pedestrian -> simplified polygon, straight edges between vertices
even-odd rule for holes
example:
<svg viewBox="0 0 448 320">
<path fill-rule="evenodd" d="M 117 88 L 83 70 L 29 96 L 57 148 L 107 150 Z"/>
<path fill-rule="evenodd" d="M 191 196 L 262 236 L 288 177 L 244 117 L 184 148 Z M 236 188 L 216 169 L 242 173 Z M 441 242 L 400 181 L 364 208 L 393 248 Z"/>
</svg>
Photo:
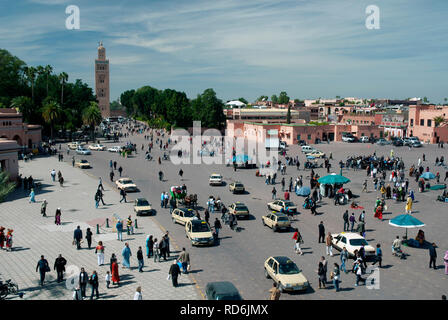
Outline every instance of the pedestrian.
<svg viewBox="0 0 448 320">
<path fill-rule="evenodd" d="M 160 196 L 161 205 L 160 205 L 162 209 L 164 206 L 164 199 L 165 197 L 164 192 L 163 190 Z"/>
<path fill-rule="evenodd" d="M 110 179 L 112 183 L 114 180 L 113 181 L 114 177 L 114 171 L 110 171 Z"/>
<path fill-rule="evenodd" d="M 73 155 L 72 160 L 72 167 L 76 166 L 75 165 L 75 158 Z"/>
<path fill-rule="evenodd" d="M 93 234 L 90 229 L 91 228 L 87 228 L 86 233 L 86 237 L 85 237 L 87 241 L 89 251 L 91 248 L 92 240 L 92 236 Z"/>
<path fill-rule="evenodd" d="M 295 240 L 294 248 L 297 255 L 298 254 L 303 255 L 303 253 L 300 246 L 303 242 L 303 240 L 302 236 L 297 228 L 296 228 L 292 239 Z"/>
<path fill-rule="evenodd" d="M 435 271 L 437 269 L 436 262 L 437 255 L 436 250 L 436 244 L 434 243 L 433 242 L 429 248 L 429 252 L 430 258 L 429 268 L 433 267 Z"/>
<path fill-rule="evenodd" d="M 210 214 L 208 209 L 206 209 L 204 213 L 204 217 L 206 222 L 207 222 L 208 225 L 209 223 Z"/>
<path fill-rule="evenodd" d="M 327 236 L 325 242 L 326 240 L 326 251 L 327 255 L 333 256 L 332 249 L 332 239 L 333 239 L 330 232 L 328 232 Z"/>
<path fill-rule="evenodd" d="M 376 248 L 375 261 L 371 264 L 374 265 L 378 262 L 379 264 L 380 269 L 382 266 L 382 252 L 379 242 L 376 246 Z"/>
<path fill-rule="evenodd" d="M 214 226 L 216 234 L 216 237 L 219 238 L 219 232 L 222 227 L 222 226 L 218 218 L 216 217 L 215 219 Z"/>
<path fill-rule="evenodd" d="M 413 202 L 411 197 L 409 195 L 407 198 L 406 208 L 405 206 L 406 213 L 412 214 L 412 208 Z"/>
<path fill-rule="evenodd" d="M 88 281 L 88 275 L 84 268 L 82 266 L 79 276 L 79 286 L 81 291 L 81 295 L 84 299 L 86 296 L 86 288 Z"/>
<path fill-rule="evenodd" d="M 33 202 L 33 203 L 37 202 L 35 200 L 35 193 L 34 188 L 31 188 L 31 191 L 29 195 L 29 203 Z"/>
<path fill-rule="evenodd" d="M 41 213 L 43 217 L 46 217 L 46 210 L 48 202 L 47 203 L 46 199 L 44 199 L 41 206 Z"/>
<path fill-rule="evenodd" d="M 336 263 L 334 263 L 334 268 L 330 276 L 333 280 L 333 284 L 335 288 L 335 289 L 337 293 L 340 289 L 339 286 L 339 282 L 340 274 L 339 265 Z"/>
<path fill-rule="evenodd" d="M 281 293 L 279 289 L 278 290 L 277 285 L 274 281 L 272 288 L 269 290 L 270 296 L 269 300 L 279 300 Z"/>
<path fill-rule="evenodd" d="M 126 204 L 127 202 L 126 195 L 126 191 L 124 189 L 120 189 L 120 194 L 122 198 L 121 197 L 120 203 L 124 200 Z"/>
<path fill-rule="evenodd" d="M 44 285 L 45 277 L 46 272 L 50 272 L 50 268 L 48 262 L 44 257 L 45 256 L 41 255 L 41 259 L 38 262 L 36 268 L 36 272 L 39 271 L 40 275 L 40 285 L 42 286 Z"/>
<path fill-rule="evenodd" d="M 105 247 L 103 245 L 102 241 L 99 241 L 98 244 L 95 249 L 95 253 L 97 254 L 98 264 L 98 266 L 102 266 L 104 263 L 104 253 Z"/>
<path fill-rule="evenodd" d="M 361 263 L 357 262 L 359 263 L 355 263 L 354 270 L 354 271 L 356 275 L 356 281 L 355 286 L 357 287 L 359 284 L 359 282 L 365 282 L 365 279 L 362 278 L 362 272 Z"/>
<path fill-rule="evenodd" d="M 138 286 L 134 295 L 134 300 L 142 300 L 142 297 L 141 288 L 139 285 L 139 288 Z"/>
<path fill-rule="evenodd" d="M 178 276 L 179 276 L 181 272 L 180 271 L 179 265 L 178 265 L 176 260 L 174 260 L 172 265 L 171 266 L 169 270 L 169 276 L 171 276 L 171 280 L 172 280 L 173 287 L 177 287 L 178 285 Z"/>
<path fill-rule="evenodd" d="M 321 287 L 325 288 L 325 283 L 324 279 L 325 275 L 324 267 L 322 262 L 319 262 L 318 266 L 318 270 L 317 271 L 318 277 L 319 289 L 323 288 Z"/>
<path fill-rule="evenodd" d="M 7 230 L 6 241 L 6 250 L 8 251 L 12 251 L 13 238 L 12 233 L 13 233 L 13 229 L 9 229 Z"/>
<path fill-rule="evenodd" d="M 146 252 L 147 258 L 151 258 L 153 254 L 153 247 L 154 243 L 153 241 L 153 237 L 152 235 L 148 235 L 146 239 Z"/>
<path fill-rule="evenodd" d="M 129 235 L 134 234 L 134 232 L 132 222 L 131 215 L 129 215 L 129 217 L 127 219 L 127 234 Z"/>
<path fill-rule="evenodd" d="M 343 215 L 344 225 L 344 232 L 349 230 L 349 215 L 348 210 L 346 210 Z"/>
<path fill-rule="evenodd" d="M 182 181 L 183 174 L 183 170 L 181 168 L 179 171 L 180 180 Z"/>
<path fill-rule="evenodd" d="M 191 268 L 190 263 L 190 258 L 189 254 L 184 247 L 183 249 L 182 247 L 182 253 L 180 254 L 178 259 L 182 266 L 182 272 L 186 274 L 190 269 Z"/>
<path fill-rule="evenodd" d="M 100 189 L 104 191 L 104 188 L 102 184 L 102 179 L 100 176 L 99 180 L 98 189 Z"/>
<path fill-rule="evenodd" d="M 160 252 L 159 261 L 160 263 L 160 257 L 163 257 L 164 261 L 166 261 L 166 247 L 165 236 L 163 236 L 160 241 L 159 244 L 159 248 Z"/>
<path fill-rule="evenodd" d="M 117 163 L 115 160 L 113 163 L 114 170 L 116 170 L 117 164 Z"/>
<path fill-rule="evenodd" d="M 356 222 L 355 216 L 353 212 L 352 214 L 349 219 L 349 220 L 351 224 L 350 232 L 353 232 L 354 226 L 354 225 Z"/>
<path fill-rule="evenodd" d="M 119 176 L 121 177 L 122 176 L 123 168 L 121 166 L 118 168 Z"/>
<path fill-rule="evenodd" d="M 78 251 L 81 247 L 80 245 L 82 240 L 83 235 L 82 234 L 82 229 L 81 231 L 80 226 L 77 226 L 77 229 L 75 229 L 74 234 L 74 239 L 73 244 L 76 244 Z"/>
<path fill-rule="evenodd" d="M 112 171 L 113 166 L 113 162 L 111 159 L 109 165 L 110 163 L 110 168 Z"/>
<path fill-rule="evenodd" d="M 83 300 L 83 297 L 82 297 L 79 285 L 77 285 L 74 287 L 73 296 L 72 295 L 73 300 Z"/>
<path fill-rule="evenodd" d="M 50 171 L 51 177 L 53 182 L 55 182 L 56 173 L 55 169 L 52 169 L 51 173 Z"/>
<path fill-rule="evenodd" d="M 56 270 L 57 274 L 57 281 L 58 283 L 62 281 L 63 281 L 63 274 L 65 270 L 65 266 L 67 262 L 65 258 L 64 259 L 60 253 L 57 259 L 56 257 L 56 259 L 54 265 L 54 270 Z"/>
<path fill-rule="evenodd" d="M 140 245 L 137 252 L 138 268 L 139 272 L 143 272 L 144 263 L 143 252 L 141 247 Z"/>
<path fill-rule="evenodd" d="M 319 239 L 318 242 L 320 243 L 324 243 L 325 237 L 325 228 L 323 224 L 323 221 L 320 221 L 320 223 L 318 226 L 319 235 Z"/>
<path fill-rule="evenodd" d="M 110 271 L 107 271 L 106 273 L 105 280 L 106 284 L 106 288 L 109 289 L 111 280 L 111 276 Z"/>
<path fill-rule="evenodd" d="M 127 268 L 130 270 L 131 270 L 130 263 L 130 258 L 132 255 L 131 249 L 129 248 L 129 244 L 127 243 L 125 243 L 125 246 L 122 251 L 123 263 L 123 268 Z"/>
<path fill-rule="evenodd" d="M 117 240 L 123 241 L 122 237 L 123 229 L 123 224 L 121 220 L 118 220 L 116 225 L 117 235 Z"/>
<path fill-rule="evenodd" d="M 445 253 L 444 260 L 445 270 L 445 274 L 448 275 L 448 249 Z"/>
<path fill-rule="evenodd" d="M 112 282 L 115 286 L 115 284 L 119 285 L 120 279 L 119 275 L 119 271 L 117 259 L 115 256 L 115 254 L 112 254 L 111 261 L 111 276 Z"/>
<path fill-rule="evenodd" d="M 154 239 L 153 250 L 154 258 L 154 262 L 160 262 L 160 253 L 159 244 L 157 238 Z"/>
<path fill-rule="evenodd" d="M 99 294 L 98 289 L 99 285 L 98 276 L 96 272 L 97 271 L 93 271 L 91 276 L 90 277 L 89 282 L 92 288 L 91 297 L 90 295 L 90 300 L 92 300 L 95 292 L 96 292 L 96 298 L 99 299 Z"/>
<path fill-rule="evenodd" d="M 55 224 L 57 225 L 61 225 L 61 209 L 59 208 L 57 208 L 55 215 Z"/>
<path fill-rule="evenodd" d="M 277 191 L 276 191 L 275 187 L 273 187 L 272 192 L 272 199 L 275 200 L 276 200 L 276 195 Z"/>
<path fill-rule="evenodd" d="M 346 273 L 348 273 L 346 269 L 346 261 L 347 261 L 349 256 L 346 248 L 344 245 L 344 247 L 340 254 L 341 266 L 341 270 L 342 270 Z"/>
</svg>

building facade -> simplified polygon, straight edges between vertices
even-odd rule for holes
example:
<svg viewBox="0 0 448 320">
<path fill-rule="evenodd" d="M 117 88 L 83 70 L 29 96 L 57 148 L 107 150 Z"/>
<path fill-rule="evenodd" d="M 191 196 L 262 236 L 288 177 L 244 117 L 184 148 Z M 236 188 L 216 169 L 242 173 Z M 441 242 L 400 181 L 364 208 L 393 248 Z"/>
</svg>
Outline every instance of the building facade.
<svg viewBox="0 0 448 320">
<path fill-rule="evenodd" d="M 17 179 L 19 170 L 18 167 L 18 152 L 21 148 L 15 140 L 11 140 L 0 138 L 0 171 L 4 172 L 8 172 L 10 180 L 14 181 Z"/>
<path fill-rule="evenodd" d="M 101 41 L 98 50 L 98 57 L 95 61 L 95 91 L 98 102 L 99 108 L 101 112 L 103 118 L 107 118 L 111 116 L 110 105 L 110 84 L 109 80 L 110 76 L 109 67 L 109 61 L 106 57 L 106 51 Z"/>
<path fill-rule="evenodd" d="M 414 105 L 409 107 L 409 115 L 408 132 L 409 136 L 417 136 L 422 142 L 429 143 L 448 142 L 448 106 L 422 105 Z M 444 118 L 439 124 L 436 120 Z"/>
<path fill-rule="evenodd" d="M 22 114 L 13 108 L 0 108 L 0 138 L 5 139 L 11 140 L 15 140 L 20 147 L 25 148 L 33 149 L 37 148 L 41 141 L 42 137 L 41 135 L 42 129 L 40 125 L 30 125 L 23 122 Z"/>
</svg>

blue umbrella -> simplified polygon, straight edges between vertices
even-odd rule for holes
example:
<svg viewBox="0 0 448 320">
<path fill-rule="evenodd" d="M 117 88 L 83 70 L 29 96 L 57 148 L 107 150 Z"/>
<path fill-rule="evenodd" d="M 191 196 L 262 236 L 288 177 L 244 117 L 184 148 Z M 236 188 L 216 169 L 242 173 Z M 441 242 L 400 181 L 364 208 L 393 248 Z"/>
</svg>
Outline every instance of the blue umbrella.
<svg viewBox="0 0 448 320">
<path fill-rule="evenodd" d="M 397 216 L 389 221 L 389 224 L 396 227 L 406 228 L 406 239 L 407 237 L 407 229 L 410 228 L 414 228 L 421 227 L 425 226 L 425 224 L 411 215 L 409 214 L 405 214 Z"/>
<path fill-rule="evenodd" d="M 419 177 L 424 179 L 427 180 L 434 179 L 436 177 L 433 173 L 429 172 L 426 172 L 424 173 Z"/>
<path fill-rule="evenodd" d="M 331 174 L 329 175 L 328 175 L 319 179 L 318 180 L 319 183 L 324 184 L 344 184 L 350 182 L 350 179 L 347 178 L 341 175 Z"/>
<path fill-rule="evenodd" d="M 309 196 L 311 192 L 310 187 L 304 186 L 300 188 L 301 189 L 296 190 L 296 194 L 300 196 Z"/>
<path fill-rule="evenodd" d="M 253 159 L 247 155 L 237 155 L 232 158 L 232 162 L 241 163 L 249 162 Z"/>
</svg>

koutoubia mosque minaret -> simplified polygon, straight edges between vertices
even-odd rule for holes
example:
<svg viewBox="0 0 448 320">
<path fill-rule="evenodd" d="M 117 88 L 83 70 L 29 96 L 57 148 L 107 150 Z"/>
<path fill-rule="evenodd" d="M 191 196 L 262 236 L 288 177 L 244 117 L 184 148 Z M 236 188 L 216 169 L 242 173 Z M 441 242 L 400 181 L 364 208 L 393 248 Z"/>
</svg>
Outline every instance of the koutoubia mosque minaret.
<svg viewBox="0 0 448 320">
<path fill-rule="evenodd" d="M 98 49 L 98 59 L 95 60 L 95 89 L 96 95 L 98 102 L 99 108 L 104 119 L 110 117 L 110 93 L 109 70 L 109 61 L 106 57 L 106 51 L 101 40 Z"/>
</svg>

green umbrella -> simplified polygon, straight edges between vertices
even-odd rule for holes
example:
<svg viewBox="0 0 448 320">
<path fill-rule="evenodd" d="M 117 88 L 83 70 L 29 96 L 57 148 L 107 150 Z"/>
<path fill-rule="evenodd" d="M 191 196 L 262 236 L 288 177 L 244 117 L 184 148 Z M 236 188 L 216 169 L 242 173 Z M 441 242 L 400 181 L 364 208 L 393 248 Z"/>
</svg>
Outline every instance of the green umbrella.
<svg viewBox="0 0 448 320">
<path fill-rule="evenodd" d="M 350 182 L 350 179 L 347 178 L 341 175 L 333 174 L 331 174 L 318 179 L 318 182 L 322 184 L 344 184 Z"/>
</svg>

